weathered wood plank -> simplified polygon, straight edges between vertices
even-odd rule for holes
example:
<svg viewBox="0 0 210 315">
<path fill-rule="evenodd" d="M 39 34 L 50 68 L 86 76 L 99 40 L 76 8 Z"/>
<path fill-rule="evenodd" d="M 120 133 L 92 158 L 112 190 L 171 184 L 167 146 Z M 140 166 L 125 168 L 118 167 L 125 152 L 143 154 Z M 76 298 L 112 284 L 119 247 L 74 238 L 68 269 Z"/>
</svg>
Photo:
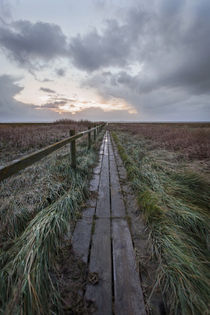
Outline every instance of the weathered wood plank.
<svg viewBox="0 0 210 315">
<path fill-rule="evenodd" d="M 102 155 L 99 155 L 98 163 L 96 167 L 94 167 L 93 172 L 93 174 L 100 174 L 101 170 L 102 159 Z"/>
<path fill-rule="evenodd" d="M 118 216 L 120 217 L 125 216 L 126 212 L 125 211 L 125 207 L 122 194 L 121 191 L 117 169 L 115 160 L 110 160 L 110 171 L 111 197 L 111 206 L 112 216 L 116 217 Z"/>
<path fill-rule="evenodd" d="M 99 183 L 100 175 L 98 174 L 94 174 L 91 180 L 90 181 L 90 191 L 96 191 L 94 192 L 98 191 Z"/>
<path fill-rule="evenodd" d="M 103 155 L 104 151 L 105 139 L 104 137 L 102 143 L 103 144 L 101 144 L 99 152 L 99 155 Z"/>
<path fill-rule="evenodd" d="M 92 225 L 93 217 L 91 216 L 87 217 L 87 215 L 77 222 L 73 235 L 72 242 L 72 246 L 75 253 L 81 258 L 84 263 L 87 263 L 88 259 L 90 242 L 91 241 L 91 237 Z"/>
<path fill-rule="evenodd" d="M 113 149 L 111 144 L 110 142 L 109 149 L 109 158 L 110 160 L 114 160 L 115 159 Z"/>
<path fill-rule="evenodd" d="M 113 150 L 115 158 L 115 159 L 117 166 L 117 167 L 119 174 L 120 179 L 124 181 L 125 180 L 127 179 L 127 174 L 123 163 L 121 158 L 119 154 L 115 143 L 114 142 L 113 137 L 112 139 Z"/>
<path fill-rule="evenodd" d="M 95 208 L 88 207 L 90 208 L 85 208 L 82 212 L 82 216 L 85 217 L 90 218 L 88 217 L 92 218 L 95 213 Z"/>
<path fill-rule="evenodd" d="M 108 156 L 108 141 L 107 132 L 106 132 L 104 140 L 105 144 L 104 142 L 104 155 Z"/>
<path fill-rule="evenodd" d="M 122 219 L 112 219 L 112 235 L 113 257 L 114 290 L 114 310 L 116 315 L 126 315 L 130 314 L 135 315 L 146 315 L 144 303 L 142 290 L 140 284 L 137 267 L 136 265 L 134 252 L 131 237 L 126 220 Z"/>
<path fill-rule="evenodd" d="M 95 230 L 93 236 L 91 251 L 90 260 L 89 271 L 93 273 L 93 272 L 98 274 L 99 281 L 94 285 L 88 284 L 86 289 L 85 298 L 94 302 L 97 308 L 96 312 L 93 314 L 100 315 L 107 315 L 112 314 L 112 275 L 111 252 L 110 227 L 110 219 L 105 218 L 103 219 L 97 219 L 95 223 Z"/>
<path fill-rule="evenodd" d="M 97 200 L 97 199 L 94 195 L 94 197 L 89 198 L 86 203 L 86 206 L 92 208 L 96 208 Z"/>
<path fill-rule="evenodd" d="M 110 217 L 110 201 L 109 182 L 109 167 L 108 152 L 108 148 L 107 150 L 108 145 L 107 141 L 105 141 L 104 152 L 107 152 L 107 154 L 104 153 L 102 163 L 102 167 L 100 181 L 99 187 L 98 200 L 96 210 L 96 215 L 100 217 Z"/>
</svg>

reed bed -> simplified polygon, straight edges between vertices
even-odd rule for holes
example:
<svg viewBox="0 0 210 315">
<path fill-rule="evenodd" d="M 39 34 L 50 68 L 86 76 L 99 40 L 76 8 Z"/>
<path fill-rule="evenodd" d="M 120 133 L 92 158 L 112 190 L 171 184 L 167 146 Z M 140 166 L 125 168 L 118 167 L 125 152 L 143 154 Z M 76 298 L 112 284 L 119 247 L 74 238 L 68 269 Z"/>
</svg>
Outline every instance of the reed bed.
<svg viewBox="0 0 210 315">
<path fill-rule="evenodd" d="M 209 309 L 209 298 L 210 294 L 209 281 L 209 257 L 208 245 L 210 209 L 210 182 L 199 174 L 191 171 L 188 167 L 180 162 L 177 153 L 172 153 L 153 146 L 151 141 L 140 135 L 131 136 L 128 132 L 121 132 L 113 133 L 114 140 L 117 144 L 119 152 L 127 170 L 127 173 L 138 200 L 140 210 L 143 214 L 150 231 L 150 236 L 153 246 L 153 257 L 156 257 L 159 266 L 156 275 L 156 283 L 161 286 L 167 314 L 207 314 Z M 147 301 L 148 307 L 150 304 L 150 297 Z"/>
</svg>

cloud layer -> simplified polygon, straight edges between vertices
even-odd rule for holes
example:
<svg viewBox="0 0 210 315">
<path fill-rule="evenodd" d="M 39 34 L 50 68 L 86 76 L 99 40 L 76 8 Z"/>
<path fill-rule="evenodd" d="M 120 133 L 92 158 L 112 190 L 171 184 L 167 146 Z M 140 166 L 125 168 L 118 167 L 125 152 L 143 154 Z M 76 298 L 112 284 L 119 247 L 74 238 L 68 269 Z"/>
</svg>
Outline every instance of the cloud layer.
<svg viewBox="0 0 210 315">
<path fill-rule="evenodd" d="M 1 48 L 5 50 L 9 55 L 13 59 L 17 62 L 22 66 L 36 68 L 53 59 L 60 56 L 65 56 L 66 54 L 67 45 L 66 38 L 61 29 L 58 25 L 47 23 L 40 22 L 32 23 L 29 21 L 19 20 L 10 24 L 1 24 L 0 29 L 0 42 Z"/>
<path fill-rule="evenodd" d="M 39 22 L 35 23 L 24 20 L 19 20 L 8 24 L 1 22 L 0 27 L 0 47 L 9 57 L 20 65 L 30 70 L 37 70 L 60 58 L 66 58 L 71 66 L 81 71 L 81 87 L 95 89 L 104 99 L 117 98 L 122 98 L 129 104 L 135 107 L 138 112 L 138 119 L 174 119 L 195 120 L 210 119 L 209 113 L 210 75 L 210 4 L 209 0 L 194 1 L 190 0 L 152 0 L 148 3 L 139 0 L 135 6 L 125 8 L 122 17 L 106 20 L 101 28 L 96 28 L 69 38 L 64 34 L 60 26 L 50 23 Z M 55 67 L 54 72 L 59 79 L 65 76 L 67 69 L 62 67 Z M 41 92 L 54 93 L 54 89 L 40 87 Z M 59 104 L 51 104 L 54 108 Z M 46 104 L 49 108 L 50 104 Z"/>
<path fill-rule="evenodd" d="M 175 116 L 185 119 L 194 119 L 197 106 L 199 114 L 197 119 L 209 119 L 210 68 L 210 5 L 209 1 L 202 0 L 198 2 L 186 1 L 158 1 L 158 6 L 151 6 L 145 10 L 139 8 L 132 9 L 128 12 L 126 21 L 122 24 L 110 22 L 102 34 L 92 33 L 75 39 L 77 50 L 75 54 L 75 64 L 79 67 L 89 71 L 98 70 L 85 80 L 84 85 L 98 88 L 103 95 L 111 95 L 117 97 L 123 97 L 144 113 L 154 118 L 156 113 L 163 113 L 162 117 L 170 117 L 170 110 L 172 120 Z M 114 54 L 109 64 L 109 52 L 118 47 L 114 45 L 112 37 L 118 33 L 122 39 L 118 54 Z M 95 47 L 99 57 L 93 64 L 89 64 L 89 58 L 80 60 L 79 56 L 89 56 L 91 46 L 93 51 Z M 105 72 L 106 64 L 115 68 Z M 180 106 L 184 106 L 185 110 L 180 110 Z M 94 42 L 99 42 L 100 44 L 94 46 Z M 175 115 L 177 110 L 180 115 Z"/>
</svg>

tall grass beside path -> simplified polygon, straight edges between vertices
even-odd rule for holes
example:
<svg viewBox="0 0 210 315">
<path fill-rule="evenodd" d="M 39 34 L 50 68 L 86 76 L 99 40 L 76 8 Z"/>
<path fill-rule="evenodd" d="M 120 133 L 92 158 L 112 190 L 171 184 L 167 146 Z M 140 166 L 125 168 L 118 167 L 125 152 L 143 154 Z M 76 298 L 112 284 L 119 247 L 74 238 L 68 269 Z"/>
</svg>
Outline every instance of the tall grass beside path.
<svg viewBox="0 0 210 315">
<path fill-rule="evenodd" d="M 52 278 L 52 273 L 56 273 L 58 253 L 63 244 L 64 237 L 68 235 L 71 237 L 71 230 L 80 213 L 80 209 L 88 196 L 88 180 L 90 175 L 90 171 L 97 159 L 99 143 L 103 135 L 101 134 L 96 145 L 94 145 L 88 151 L 86 143 L 81 143 L 78 154 L 77 163 L 79 167 L 75 170 L 71 169 L 69 161 L 69 155 L 58 158 L 53 165 L 54 174 L 60 178 L 60 183 L 65 182 L 57 199 L 53 199 L 49 205 L 39 210 L 25 225 L 23 231 L 17 234 L 8 248 L 4 248 L 0 255 L 0 264 L 1 268 L 0 275 L 0 314 L 53 314 L 54 311 L 58 315 L 62 308 L 58 289 Z"/>
<path fill-rule="evenodd" d="M 210 255 L 208 249 L 209 221 L 210 217 L 210 183 L 199 174 L 189 170 L 180 163 L 176 153 L 172 153 L 153 146 L 140 135 L 134 137 L 125 132 L 113 133 L 113 137 L 117 145 L 119 152 L 127 170 L 128 177 L 131 182 L 134 191 L 137 197 L 140 211 L 143 211 L 145 220 L 148 226 L 153 246 L 153 253 L 158 261 L 158 268 L 156 276 L 156 280 L 160 285 L 165 302 L 167 314 L 201 314 L 199 315 L 207 314 L 209 309 L 210 284 Z"/>
</svg>

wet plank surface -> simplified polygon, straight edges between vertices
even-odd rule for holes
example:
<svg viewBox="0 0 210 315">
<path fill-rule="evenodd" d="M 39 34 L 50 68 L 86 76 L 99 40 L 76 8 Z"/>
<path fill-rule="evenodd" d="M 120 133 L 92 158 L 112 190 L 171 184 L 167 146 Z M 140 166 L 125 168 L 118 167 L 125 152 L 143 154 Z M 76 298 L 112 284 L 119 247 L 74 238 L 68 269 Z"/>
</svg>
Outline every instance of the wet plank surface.
<svg viewBox="0 0 210 315">
<path fill-rule="evenodd" d="M 72 246 L 75 253 L 81 258 L 84 263 L 87 263 L 88 261 L 89 249 L 91 238 L 92 221 L 92 217 L 85 217 L 83 218 L 77 222 L 76 228 L 75 228 L 72 240 Z"/>
<path fill-rule="evenodd" d="M 146 315 L 142 291 L 140 284 L 134 253 L 131 237 L 127 222 L 125 219 L 113 219 L 112 223 L 113 257 L 114 293 L 115 300 L 114 306 L 115 314 L 125 315 L 129 314 L 136 315 Z"/>
<path fill-rule="evenodd" d="M 100 218 L 95 221 L 95 230 L 93 235 L 90 260 L 89 268 L 89 272 L 93 273 L 97 273 L 98 281 L 96 284 L 88 284 L 87 287 L 85 297 L 88 300 L 94 301 L 97 309 L 94 314 L 112 314 L 112 267 L 111 250 L 110 227 L 110 218 Z"/>
<path fill-rule="evenodd" d="M 89 208 L 84 210 L 82 219 L 78 223 L 75 230 L 73 240 L 73 247 L 87 265 L 88 271 L 88 282 L 85 293 L 85 299 L 94 302 L 96 311 L 93 314 L 102 315 L 107 315 L 111 314 L 120 315 L 142 315 L 146 314 L 143 297 L 131 236 L 128 225 L 126 214 L 126 210 L 122 194 L 116 161 L 109 132 L 106 132 L 100 151 L 99 165 L 93 171 L 93 177 L 90 183 L 90 190 L 96 194 L 97 198 L 89 201 Z"/>
<path fill-rule="evenodd" d="M 77 223 L 73 234 L 72 241 L 72 246 L 75 253 L 81 258 L 83 262 L 87 264 L 88 263 L 89 251 L 91 242 L 93 223 L 93 217 L 95 213 L 95 209 L 97 200 L 96 199 L 96 195 L 95 197 L 90 199 L 87 203 L 88 207 L 82 211 L 82 217 Z M 99 158 L 98 165 L 94 168 L 93 172 L 93 176 L 90 182 L 90 191 L 92 191 L 96 193 L 98 192 L 99 181 L 100 177 L 99 175 L 101 171 L 102 163 L 102 155 L 100 155 Z M 103 140 L 100 149 L 101 154 L 103 153 L 105 140 Z"/>
<path fill-rule="evenodd" d="M 108 138 L 107 133 L 105 136 L 104 153 L 102 161 L 102 166 L 100 178 L 99 190 L 97 203 L 96 212 L 96 216 L 103 217 L 110 217 L 110 197 L 109 178 L 109 166 L 108 147 Z"/>
<path fill-rule="evenodd" d="M 125 216 L 125 206 L 123 201 L 123 197 L 121 191 L 120 183 L 119 182 L 119 178 L 116 166 L 116 163 L 114 159 L 112 160 L 110 160 L 110 184 L 111 200 L 111 204 L 112 216 L 115 217 L 120 217 Z"/>
</svg>

